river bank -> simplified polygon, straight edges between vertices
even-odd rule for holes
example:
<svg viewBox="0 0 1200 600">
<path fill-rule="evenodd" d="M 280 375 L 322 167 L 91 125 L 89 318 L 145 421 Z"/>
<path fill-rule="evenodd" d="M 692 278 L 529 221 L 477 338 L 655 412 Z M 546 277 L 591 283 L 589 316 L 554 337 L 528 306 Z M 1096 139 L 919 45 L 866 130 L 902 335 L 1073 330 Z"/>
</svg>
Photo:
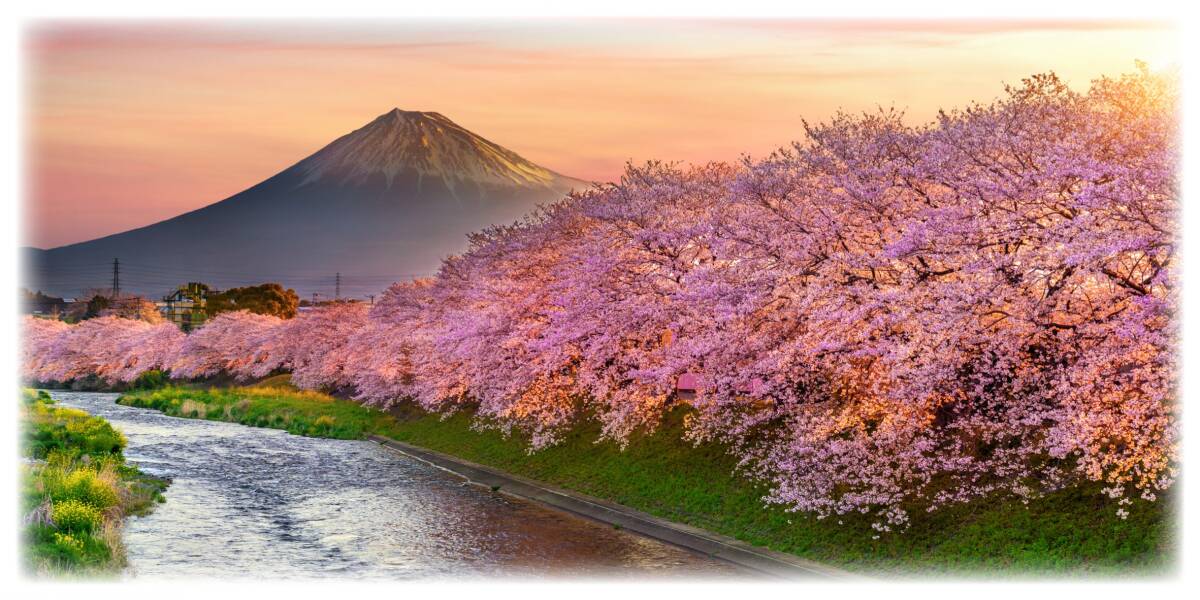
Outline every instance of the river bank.
<svg viewBox="0 0 1200 600">
<path fill-rule="evenodd" d="M 1001 499 L 974 502 L 920 515 L 906 532 L 877 535 L 866 520 L 852 516 L 823 520 L 762 505 L 765 489 L 737 475 L 735 462 L 721 447 L 681 442 L 682 412 L 673 413 L 657 433 L 635 437 L 624 451 L 611 442 L 597 443 L 598 424 L 576 428 L 558 445 L 529 455 L 524 439 L 472 427 L 471 415 L 459 413 L 445 418 L 408 407 L 385 413 L 322 394 L 288 389 L 286 381 L 274 380 L 271 385 L 245 388 L 200 389 L 180 387 L 131 392 L 120 398 L 123 404 L 161 410 L 168 414 L 276 428 L 302 435 L 348 439 L 383 436 L 627 506 L 661 518 L 704 529 L 759 546 L 862 573 L 902 576 L 915 574 L 1062 575 L 1154 575 L 1170 568 L 1174 550 L 1172 500 L 1138 504 L 1121 520 L 1104 504 L 1097 489 L 1071 488 L 1025 503 Z"/>
<path fill-rule="evenodd" d="M 122 540 L 122 526 L 126 516 L 147 514 L 157 503 L 166 501 L 162 493 L 170 482 L 146 475 L 125 460 L 126 437 L 106 420 L 79 410 L 58 406 L 45 391 L 21 391 L 22 454 L 26 461 L 21 470 L 21 508 L 26 568 L 35 575 L 114 575 L 127 565 L 126 550 Z"/>
</svg>

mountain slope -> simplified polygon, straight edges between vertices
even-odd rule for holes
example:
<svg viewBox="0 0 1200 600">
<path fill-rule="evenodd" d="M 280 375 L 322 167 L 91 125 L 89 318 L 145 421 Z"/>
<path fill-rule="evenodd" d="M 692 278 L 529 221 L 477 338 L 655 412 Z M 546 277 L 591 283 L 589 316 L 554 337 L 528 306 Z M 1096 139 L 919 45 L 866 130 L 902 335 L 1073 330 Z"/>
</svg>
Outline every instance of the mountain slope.
<svg viewBox="0 0 1200 600">
<path fill-rule="evenodd" d="M 112 259 L 121 259 L 121 290 L 158 296 L 186 281 L 203 281 L 219 288 L 278 280 L 305 296 L 318 291 L 324 298 L 335 293 L 335 273 L 341 273 L 343 296 L 360 296 L 380 291 L 390 282 L 435 271 L 442 257 L 466 248 L 465 234 L 491 224 L 516 220 L 538 204 L 551 201 L 588 184 L 545 169 L 494 143 L 467 131 L 439 113 L 394 110 L 343 136 L 284 171 L 228 199 L 152 225 L 98 239 L 43 251 L 29 250 L 26 286 L 69 297 L 80 295 L 85 289 L 110 286 Z"/>
</svg>

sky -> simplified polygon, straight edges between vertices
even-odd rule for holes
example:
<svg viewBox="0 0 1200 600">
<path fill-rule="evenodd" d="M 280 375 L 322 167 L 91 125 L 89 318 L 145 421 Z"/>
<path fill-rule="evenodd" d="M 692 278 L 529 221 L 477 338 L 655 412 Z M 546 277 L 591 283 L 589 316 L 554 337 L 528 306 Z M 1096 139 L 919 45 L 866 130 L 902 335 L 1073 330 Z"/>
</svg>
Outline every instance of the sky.
<svg viewBox="0 0 1200 600">
<path fill-rule="evenodd" d="M 390 109 L 438 111 L 464 127 L 547 168 L 581 179 L 608 181 L 619 177 L 625 163 L 656 159 L 697 163 L 764 155 L 803 137 L 802 119 L 821 122 L 839 110 L 858 112 L 882 106 L 902 108 L 914 125 L 932 120 L 938 111 L 1000 96 L 1004 83 L 1051 70 L 1082 91 L 1095 77 L 1133 71 L 1135 59 L 1163 69 L 1176 65 L 1177 32 L 1160 23 L 1107 21 L 1017 21 L 557 20 L 490 21 L 315 22 L 307 21 L 82 22 L 36 23 L 24 31 L 25 244 L 45 248 L 96 238 L 156 222 L 221 200 L 271 176 Z"/>
</svg>

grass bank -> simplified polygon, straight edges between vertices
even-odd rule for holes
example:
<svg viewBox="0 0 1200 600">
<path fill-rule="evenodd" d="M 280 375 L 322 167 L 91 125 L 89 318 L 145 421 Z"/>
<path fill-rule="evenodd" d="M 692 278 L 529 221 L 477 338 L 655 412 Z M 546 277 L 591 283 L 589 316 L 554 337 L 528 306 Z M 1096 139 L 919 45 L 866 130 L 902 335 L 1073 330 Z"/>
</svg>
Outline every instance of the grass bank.
<svg viewBox="0 0 1200 600">
<path fill-rule="evenodd" d="M 115 573 L 127 565 L 120 529 L 124 516 L 148 512 L 156 502 L 165 501 L 162 492 L 169 482 L 141 474 L 136 467 L 125 463 L 123 452 L 126 442 L 125 437 L 105 420 L 82 411 L 57 406 L 46 392 L 26 389 L 21 391 L 23 428 L 22 453 L 25 458 L 21 475 L 21 509 L 26 566 L 33 574 L 94 574 Z"/>
<path fill-rule="evenodd" d="M 353 439 L 378 434 L 629 506 L 657 516 L 697 526 L 751 543 L 859 572 L 896 575 L 932 573 L 1006 575 L 1154 575 L 1170 568 L 1175 551 L 1172 498 L 1134 504 L 1126 521 L 1116 517 L 1115 507 L 1091 487 L 1064 490 L 1026 504 L 996 498 L 948 508 L 933 513 L 915 512 L 909 530 L 875 537 L 867 520 L 854 516 L 821 520 L 761 504 L 765 490 L 735 474 L 735 461 L 716 445 L 693 446 L 680 440 L 683 413 L 674 413 L 657 433 L 636 437 L 623 452 L 614 443 L 597 443 L 599 425 L 583 425 L 570 432 L 562 444 L 530 455 L 522 438 L 471 429 L 471 415 L 459 414 L 445 418 L 409 407 L 385 413 L 318 393 L 297 391 L 287 386 L 286 377 L 252 387 L 208 389 L 177 387 L 127 393 L 119 403 L 157 409 L 169 414 L 283 429 L 299 435 Z"/>
</svg>

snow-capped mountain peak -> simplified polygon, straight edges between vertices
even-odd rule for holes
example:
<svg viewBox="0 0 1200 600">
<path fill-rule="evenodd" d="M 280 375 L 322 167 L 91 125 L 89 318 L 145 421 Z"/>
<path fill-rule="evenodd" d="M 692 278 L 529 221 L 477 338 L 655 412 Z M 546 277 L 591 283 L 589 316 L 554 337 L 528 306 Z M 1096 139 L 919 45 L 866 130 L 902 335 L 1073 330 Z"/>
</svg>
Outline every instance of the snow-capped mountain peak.
<svg viewBox="0 0 1200 600">
<path fill-rule="evenodd" d="M 461 127 L 440 113 L 434 112 L 406 111 L 397 108 L 379 116 L 364 126 L 336 140 L 297 165 L 304 174 L 303 185 L 316 181 L 333 181 L 339 184 L 360 184 L 381 173 L 389 187 L 398 176 L 415 176 L 420 180 L 440 179 L 450 190 L 465 182 L 483 185 L 509 187 L 559 187 L 565 178 Z"/>
</svg>

